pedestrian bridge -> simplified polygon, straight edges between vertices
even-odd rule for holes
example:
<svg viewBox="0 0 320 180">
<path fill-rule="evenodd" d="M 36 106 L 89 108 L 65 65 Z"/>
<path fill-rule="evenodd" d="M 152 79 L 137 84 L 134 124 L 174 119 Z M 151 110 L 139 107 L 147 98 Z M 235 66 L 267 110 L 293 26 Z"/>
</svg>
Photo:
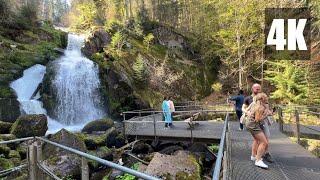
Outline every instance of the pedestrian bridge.
<svg viewBox="0 0 320 180">
<path fill-rule="evenodd" d="M 256 179 L 275 180 L 299 180 L 303 179 L 310 180 L 320 180 L 320 159 L 300 145 L 298 143 L 303 144 L 304 138 L 319 139 L 320 133 L 319 129 L 320 125 L 319 119 L 320 115 L 319 111 L 314 112 L 309 110 L 296 108 L 292 109 L 279 106 L 277 121 L 271 127 L 270 148 L 269 150 L 275 162 L 269 165 L 268 170 L 258 168 L 250 161 L 252 137 L 247 131 L 238 131 L 238 123 L 229 108 L 222 108 L 220 106 L 213 108 L 209 108 L 202 106 L 197 106 L 179 109 L 174 116 L 174 127 L 169 129 L 164 128 L 161 111 L 147 110 L 131 111 L 122 113 L 123 117 L 124 133 L 127 138 L 163 140 L 199 142 L 207 143 L 218 142 L 220 143 L 216 161 L 212 173 L 212 180 L 224 179 L 229 180 L 252 180 Z M 90 179 L 90 172 L 88 166 L 88 160 L 95 161 L 106 166 L 135 176 L 141 179 L 154 180 L 159 180 L 159 177 L 154 177 L 107 160 L 80 151 L 49 140 L 44 137 L 26 137 L 28 138 L 17 139 L 6 141 L 0 141 L 0 145 L 21 142 L 26 142 L 28 147 L 27 152 L 27 162 L 16 167 L 0 171 L 0 179 L 24 168 L 28 168 L 29 175 L 28 179 L 36 180 L 49 179 L 59 179 L 43 162 L 43 156 L 46 152 L 41 151 L 43 144 L 46 143 L 69 152 L 77 155 L 81 157 L 81 179 L 86 180 Z M 288 135 L 297 139 L 297 143 L 291 140 Z"/>
<path fill-rule="evenodd" d="M 269 150 L 275 162 L 269 165 L 269 169 L 267 170 L 256 167 L 253 162 L 250 161 L 252 137 L 248 131 L 238 131 L 239 125 L 233 113 L 230 109 L 223 109 L 216 110 L 200 108 L 189 110 L 184 109 L 175 112 L 175 116 L 184 117 L 183 114 L 188 114 L 185 119 L 178 121 L 173 121 L 174 127 L 165 130 L 161 111 L 129 111 L 123 113 L 124 119 L 124 134 L 128 137 L 134 137 L 138 139 L 171 140 L 209 143 L 219 141 L 220 143 L 217 159 L 213 173 L 213 179 L 217 179 L 242 180 L 246 179 L 250 180 L 254 179 L 279 180 L 299 180 L 303 179 L 320 180 L 320 159 L 300 145 L 291 140 L 288 135 L 295 137 L 299 143 L 305 138 L 320 139 L 320 127 L 319 112 L 306 111 L 298 108 L 290 109 L 279 105 L 276 121 L 270 128 L 271 135 L 270 140 Z M 220 115 L 224 116 L 223 120 L 207 119 L 208 114 Z M 316 122 L 307 123 L 309 115 L 313 115 L 313 117 L 317 117 Z M 290 122 L 283 121 L 290 113 Z M 191 121 L 194 126 L 190 126 L 190 119 Z M 131 115 L 131 118 L 125 118 Z"/>
</svg>

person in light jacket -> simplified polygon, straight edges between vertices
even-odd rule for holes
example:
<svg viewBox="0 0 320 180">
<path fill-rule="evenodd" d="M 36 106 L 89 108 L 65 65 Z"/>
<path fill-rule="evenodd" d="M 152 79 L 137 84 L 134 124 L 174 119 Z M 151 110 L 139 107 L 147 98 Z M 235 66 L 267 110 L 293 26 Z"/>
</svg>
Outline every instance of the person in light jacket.
<svg viewBox="0 0 320 180">
<path fill-rule="evenodd" d="M 164 97 L 164 99 L 162 103 L 162 109 L 165 121 L 165 128 L 167 128 L 167 127 L 172 125 L 172 120 L 170 108 L 170 105 L 167 97 Z"/>
</svg>

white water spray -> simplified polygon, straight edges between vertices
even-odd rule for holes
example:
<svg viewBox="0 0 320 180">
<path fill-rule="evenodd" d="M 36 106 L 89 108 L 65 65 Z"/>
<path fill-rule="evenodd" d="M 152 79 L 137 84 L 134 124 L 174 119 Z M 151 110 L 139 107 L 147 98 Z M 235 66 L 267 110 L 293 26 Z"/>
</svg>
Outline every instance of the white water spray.
<svg viewBox="0 0 320 180">
<path fill-rule="evenodd" d="M 73 131 L 79 131 L 87 123 L 92 120 L 101 118 L 106 115 L 101 104 L 99 91 L 100 83 L 98 75 L 98 67 L 91 61 L 83 56 L 82 55 L 80 49 L 84 41 L 83 37 L 76 35 L 69 35 L 68 40 L 68 46 L 65 51 L 65 55 L 55 61 L 56 69 L 55 78 L 52 83 L 56 92 L 58 102 L 56 106 L 55 112 L 57 119 L 55 120 L 49 117 L 48 118 L 48 129 L 47 133 L 53 133 L 63 128 Z M 14 81 L 10 85 L 10 87 L 15 90 L 20 104 L 20 108 L 23 114 L 47 114 L 40 99 L 39 91 L 33 98 L 32 96 L 43 79 L 47 67 L 37 64 L 25 70 L 22 77 Z"/>
</svg>

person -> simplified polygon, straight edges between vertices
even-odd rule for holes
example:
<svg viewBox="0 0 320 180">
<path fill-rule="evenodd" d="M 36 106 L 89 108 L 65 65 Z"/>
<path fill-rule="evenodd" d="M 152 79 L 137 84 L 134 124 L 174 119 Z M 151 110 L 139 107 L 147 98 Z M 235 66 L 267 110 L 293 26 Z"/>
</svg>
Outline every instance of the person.
<svg viewBox="0 0 320 180">
<path fill-rule="evenodd" d="M 162 104 L 162 108 L 165 121 L 165 127 L 166 129 L 169 125 L 171 128 L 172 123 L 172 119 L 171 115 L 170 106 L 168 100 L 167 96 L 166 98 L 165 96 Z"/>
<path fill-rule="evenodd" d="M 261 85 L 257 83 L 254 83 L 252 87 L 252 94 L 249 96 L 245 97 L 243 106 L 242 107 L 242 112 L 246 114 L 248 113 L 247 110 L 247 109 L 253 101 L 253 99 L 257 94 L 261 92 Z M 263 131 L 265 134 L 268 142 L 269 142 L 270 132 L 269 127 L 270 123 L 266 118 L 267 123 L 264 123 L 263 126 Z M 263 157 L 265 160 L 271 163 L 275 162 L 274 161 L 271 156 L 271 155 L 268 150 L 268 146 Z"/>
<path fill-rule="evenodd" d="M 254 96 L 252 104 L 250 106 L 247 110 L 248 115 L 248 119 L 245 124 L 249 132 L 250 132 L 254 139 L 252 146 L 251 159 L 253 161 L 255 161 L 255 165 L 262 168 L 268 168 L 268 164 L 267 166 L 263 161 L 262 157 L 264 154 L 269 144 L 265 134 L 263 131 L 262 126 L 269 115 L 273 115 L 269 108 L 267 95 L 264 93 L 259 93 Z"/>
<path fill-rule="evenodd" d="M 228 99 L 231 101 L 235 101 L 235 109 L 237 117 L 239 121 L 240 126 L 239 129 L 241 132 L 243 129 L 243 125 L 240 121 L 240 119 L 242 115 L 242 108 L 244 100 L 243 90 L 239 90 L 238 94 L 237 96 L 233 96 Z"/>
<path fill-rule="evenodd" d="M 174 104 L 172 100 L 172 99 L 171 95 L 169 98 L 169 102 L 168 100 L 169 104 L 171 113 L 175 112 L 175 108 Z"/>
</svg>

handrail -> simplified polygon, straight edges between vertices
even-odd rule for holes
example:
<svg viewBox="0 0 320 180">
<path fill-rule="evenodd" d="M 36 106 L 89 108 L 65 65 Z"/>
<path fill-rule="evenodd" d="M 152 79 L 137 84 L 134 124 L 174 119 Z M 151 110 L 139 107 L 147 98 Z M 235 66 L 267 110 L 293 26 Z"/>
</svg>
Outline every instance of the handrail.
<svg viewBox="0 0 320 180">
<path fill-rule="evenodd" d="M 228 110 L 191 110 L 189 111 L 176 111 L 173 113 L 189 113 L 204 112 L 216 112 L 227 113 L 231 113 L 235 111 L 231 110 L 230 111 Z M 121 113 L 123 114 L 121 115 L 126 114 L 132 114 L 147 113 L 163 113 L 163 111 L 143 111 L 139 112 L 133 111 L 126 111 Z"/>
<path fill-rule="evenodd" d="M 38 137 L 35 138 L 37 139 L 55 146 L 73 153 L 86 158 L 89 159 L 96 161 L 102 164 L 118 170 L 128 173 L 137 177 L 142 178 L 148 180 L 161 180 L 157 178 L 146 174 L 129 168 L 103 159 L 97 157 L 83 152 L 66 146 L 51 141 L 44 138 Z"/>
<path fill-rule="evenodd" d="M 218 155 L 216 161 L 214 170 L 212 178 L 212 180 L 219 180 L 219 177 L 221 168 L 222 160 L 224 152 L 225 141 L 226 135 L 228 129 L 227 129 L 229 118 L 229 113 L 227 113 L 224 124 L 223 131 L 221 137 L 220 143 L 219 146 Z"/>
<path fill-rule="evenodd" d="M 3 144 L 13 143 L 18 142 L 30 140 L 34 139 L 34 137 L 27 137 L 25 138 L 16 139 L 5 141 L 0 141 L 0 145 Z"/>
</svg>

